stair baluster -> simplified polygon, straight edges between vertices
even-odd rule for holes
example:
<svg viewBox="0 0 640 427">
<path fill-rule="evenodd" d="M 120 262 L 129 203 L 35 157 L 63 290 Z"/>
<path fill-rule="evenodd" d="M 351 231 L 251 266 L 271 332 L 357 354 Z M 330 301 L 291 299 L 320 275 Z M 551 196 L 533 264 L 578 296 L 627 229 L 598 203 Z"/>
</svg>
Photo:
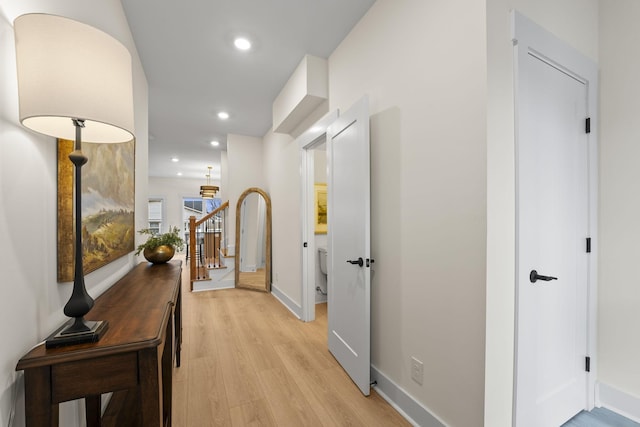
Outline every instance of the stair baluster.
<svg viewBox="0 0 640 427">
<path fill-rule="evenodd" d="M 225 231 L 229 204 L 228 200 L 215 210 L 197 221 L 194 215 L 189 218 L 189 236 L 188 249 L 190 265 L 191 291 L 193 288 L 193 282 L 197 280 L 209 280 L 208 269 L 223 268 L 221 261 L 221 252 L 226 250 L 227 240 Z"/>
</svg>

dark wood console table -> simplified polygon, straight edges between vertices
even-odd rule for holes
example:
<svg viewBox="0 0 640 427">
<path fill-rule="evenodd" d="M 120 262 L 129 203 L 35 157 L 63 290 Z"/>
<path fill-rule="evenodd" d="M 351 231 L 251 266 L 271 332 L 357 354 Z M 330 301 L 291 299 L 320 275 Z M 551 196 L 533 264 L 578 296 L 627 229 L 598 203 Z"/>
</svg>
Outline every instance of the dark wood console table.
<svg viewBox="0 0 640 427">
<path fill-rule="evenodd" d="M 47 349 L 42 343 L 20 359 L 16 369 L 25 371 L 25 410 L 27 427 L 58 426 L 58 403 L 85 397 L 88 426 L 124 425 L 151 426 L 171 426 L 172 373 L 174 356 L 180 367 L 180 349 L 182 338 L 181 287 L 181 261 L 175 260 L 165 264 L 154 265 L 146 263 L 139 264 L 97 299 L 93 308 L 87 316 L 87 320 L 108 320 L 109 329 L 99 342 Z M 101 393 L 115 392 L 104 414 L 101 418 Z"/>
</svg>

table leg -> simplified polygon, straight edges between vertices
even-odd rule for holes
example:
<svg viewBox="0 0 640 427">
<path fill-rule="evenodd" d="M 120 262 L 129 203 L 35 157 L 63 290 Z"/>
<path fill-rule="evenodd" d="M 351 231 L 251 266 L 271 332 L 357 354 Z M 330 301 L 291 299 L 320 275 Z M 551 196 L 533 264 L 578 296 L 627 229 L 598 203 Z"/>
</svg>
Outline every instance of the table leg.
<svg viewBox="0 0 640 427">
<path fill-rule="evenodd" d="M 156 427 L 163 426 L 163 412 L 162 367 L 159 359 L 158 348 L 140 350 L 139 356 L 140 398 L 141 396 L 141 413 L 144 427 Z"/>
<path fill-rule="evenodd" d="M 163 396 L 163 409 L 164 417 L 170 427 L 171 424 L 172 414 L 172 385 L 173 363 L 173 348 L 174 342 L 172 333 L 174 328 L 172 316 L 169 320 L 166 333 L 166 339 L 164 346 L 161 364 Z"/>
<path fill-rule="evenodd" d="M 175 330 L 176 360 L 176 366 L 180 368 L 181 362 L 182 329 L 182 292 L 181 283 L 180 283 L 178 295 L 176 303 L 174 318 L 175 318 L 175 322 L 174 326 Z"/>
<path fill-rule="evenodd" d="M 57 427 L 59 422 L 59 405 L 52 403 L 51 366 L 39 367 L 26 369 L 24 374 L 25 382 L 25 421 L 27 427 Z"/>
<path fill-rule="evenodd" d="M 101 395 L 92 395 L 85 397 L 86 421 L 88 427 L 101 427 L 102 423 L 101 416 Z"/>
</svg>

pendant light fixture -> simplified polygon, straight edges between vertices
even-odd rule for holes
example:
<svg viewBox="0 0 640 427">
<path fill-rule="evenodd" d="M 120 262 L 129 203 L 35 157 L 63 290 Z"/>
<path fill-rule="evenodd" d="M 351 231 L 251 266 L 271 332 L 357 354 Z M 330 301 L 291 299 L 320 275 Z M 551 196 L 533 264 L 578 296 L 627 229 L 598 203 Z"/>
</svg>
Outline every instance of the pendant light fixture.
<svg viewBox="0 0 640 427">
<path fill-rule="evenodd" d="M 207 184 L 200 186 L 200 194 L 203 199 L 213 199 L 218 191 L 219 187 L 210 184 L 211 170 L 213 166 L 208 166 L 208 173 L 205 175 L 207 179 Z"/>
</svg>

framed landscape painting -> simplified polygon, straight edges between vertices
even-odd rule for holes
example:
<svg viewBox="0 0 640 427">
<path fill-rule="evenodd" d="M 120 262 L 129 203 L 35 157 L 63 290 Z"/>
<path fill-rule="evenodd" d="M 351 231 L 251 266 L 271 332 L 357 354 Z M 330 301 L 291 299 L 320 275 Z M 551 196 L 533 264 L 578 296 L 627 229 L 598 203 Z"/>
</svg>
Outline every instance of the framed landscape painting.
<svg viewBox="0 0 640 427">
<path fill-rule="evenodd" d="M 315 207 L 315 234 L 327 234 L 327 188 L 326 184 L 314 184 L 315 194 L 315 201 L 314 205 Z"/>
<path fill-rule="evenodd" d="M 85 274 L 95 270 L 125 255 L 134 250 L 135 170 L 135 140 L 126 143 L 116 144 L 104 144 L 82 143 L 82 150 L 89 160 L 82 168 L 82 215 L 83 269 Z M 68 156 L 73 149 L 74 141 L 58 139 L 58 181 L 57 278 L 58 282 L 68 282 L 73 280 L 74 264 L 74 226 L 73 215 L 74 168 Z"/>
</svg>

